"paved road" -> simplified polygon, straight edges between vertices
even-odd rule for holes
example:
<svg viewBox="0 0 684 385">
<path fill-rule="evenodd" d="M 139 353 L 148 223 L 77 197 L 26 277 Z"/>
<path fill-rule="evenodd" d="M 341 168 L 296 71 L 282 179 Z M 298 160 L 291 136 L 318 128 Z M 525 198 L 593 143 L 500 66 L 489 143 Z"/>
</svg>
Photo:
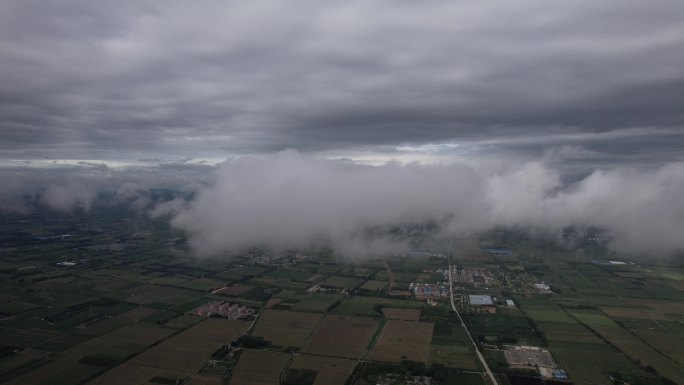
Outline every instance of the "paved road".
<svg viewBox="0 0 684 385">
<path fill-rule="evenodd" d="M 449 285 L 450 293 L 450 299 L 452 308 L 455 312 L 460 322 L 472 344 L 477 355 L 481 363 L 485 370 L 486 374 L 490 380 L 492 385 L 499 385 L 496 379 L 487 364 L 485 359 L 479 350 L 477 345 L 472 337 L 454 303 L 453 287 L 452 280 L 452 272 L 450 260 L 451 260 L 451 249 L 454 243 L 452 242 L 447 252 L 448 268 Z"/>
</svg>

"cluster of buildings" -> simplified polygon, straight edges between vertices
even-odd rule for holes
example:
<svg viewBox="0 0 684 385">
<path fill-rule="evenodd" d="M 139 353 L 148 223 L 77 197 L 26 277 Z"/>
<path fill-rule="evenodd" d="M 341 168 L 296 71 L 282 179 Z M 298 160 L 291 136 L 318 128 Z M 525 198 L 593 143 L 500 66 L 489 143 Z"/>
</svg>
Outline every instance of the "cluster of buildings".
<svg viewBox="0 0 684 385">
<path fill-rule="evenodd" d="M 406 375 L 402 376 L 398 374 L 391 373 L 379 376 L 376 380 L 376 385 L 393 385 L 397 384 L 410 385 L 431 385 L 434 383 L 431 377 L 427 376 L 422 376 Z"/>
<path fill-rule="evenodd" d="M 610 266 L 621 265 L 626 265 L 626 262 L 617 260 L 593 260 L 592 263 L 596 265 Z"/>
<path fill-rule="evenodd" d="M 539 292 L 542 293 L 550 293 L 551 291 L 551 286 L 543 282 L 541 283 L 537 283 L 533 284 L 534 288 Z"/>
<path fill-rule="evenodd" d="M 263 253 L 265 254 L 259 254 L 247 255 L 245 258 L 245 263 L 249 265 L 255 265 L 275 267 L 289 267 L 297 264 L 296 257 L 292 258 L 288 256 L 283 254 L 279 255 L 272 255 Z"/>
<path fill-rule="evenodd" d="M 477 287 L 484 286 L 488 286 L 492 285 L 494 279 L 491 273 L 485 270 L 479 269 L 474 269 L 464 268 L 460 269 L 456 267 L 452 267 L 452 279 L 455 284 L 473 286 Z"/>
<path fill-rule="evenodd" d="M 493 314 L 497 312 L 497 307 L 499 306 L 512 307 L 516 307 L 515 302 L 511 299 L 501 300 L 497 300 L 497 298 L 489 295 L 478 295 L 472 294 L 467 296 L 467 302 L 469 304 L 472 306 L 477 306 L 483 311 Z M 461 302 L 465 304 L 466 296 L 461 296 Z"/>
<path fill-rule="evenodd" d="M 566 372 L 558 367 L 551 354 L 547 349 L 533 346 L 507 346 L 504 351 L 504 355 L 508 364 L 512 367 L 535 369 L 539 372 L 542 377 L 562 380 L 566 380 L 568 377 Z"/>
<path fill-rule="evenodd" d="M 244 317 L 254 315 L 256 310 L 243 305 L 235 304 L 231 304 L 227 302 L 219 301 L 213 301 L 198 307 L 190 311 L 189 314 L 191 314 L 206 317 L 217 317 L 229 319 L 240 319 Z"/>
<path fill-rule="evenodd" d="M 129 237 L 129 239 L 136 240 L 143 240 L 149 236 L 150 235 L 150 231 L 147 231 L 143 232 L 137 232 L 133 234 Z"/>
<path fill-rule="evenodd" d="M 62 234 L 60 235 L 49 236 L 45 236 L 41 237 L 41 236 L 36 237 L 37 239 L 42 240 L 49 240 L 60 239 L 64 239 L 75 236 L 71 234 Z"/>
<path fill-rule="evenodd" d="M 438 275 L 443 276 L 446 280 L 448 271 L 445 269 L 437 269 L 427 268 L 422 270 L 423 273 Z"/>
<path fill-rule="evenodd" d="M 449 290 L 447 285 L 441 284 L 412 283 L 411 283 L 409 287 L 409 291 L 417 298 L 422 299 L 434 299 L 449 296 Z"/>
<path fill-rule="evenodd" d="M 432 378 L 428 376 L 406 376 L 404 384 L 407 385 L 431 385 L 432 383 Z"/>
<path fill-rule="evenodd" d="M 480 306 L 493 306 L 494 302 L 491 296 L 487 295 L 469 295 L 469 302 L 471 305 Z"/>
<path fill-rule="evenodd" d="M 502 255 L 512 255 L 512 253 L 509 249 L 503 248 L 486 248 L 485 251 L 491 254 Z"/>
<path fill-rule="evenodd" d="M 90 262 L 90 259 L 84 258 L 80 258 L 78 259 L 66 260 L 58 262 L 54 265 L 61 267 L 73 267 L 79 265 L 85 264 Z"/>
<path fill-rule="evenodd" d="M 109 251 L 111 252 L 122 251 L 131 247 L 137 246 L 137 245 L 125 243 L 109 243 L 111 244 L 95 245 L 91 245 L 86 247 L 87 250 L 96 251 Z"/>
<path fill-rule="evenodd" d="M 185 242 L 185 239 L 186 238 L 178 236 L 180 237 L 176 237 L 164 239 L 159 241 L 158 243 L 161 244 L 168 244 L 172 245 L 177 246 Z"/>
</svg>

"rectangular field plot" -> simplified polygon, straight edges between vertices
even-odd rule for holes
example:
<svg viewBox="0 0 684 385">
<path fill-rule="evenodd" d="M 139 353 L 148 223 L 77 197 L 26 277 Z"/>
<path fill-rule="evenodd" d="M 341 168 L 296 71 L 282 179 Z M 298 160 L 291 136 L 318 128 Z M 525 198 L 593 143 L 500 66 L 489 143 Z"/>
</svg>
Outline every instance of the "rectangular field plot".
<svg viewBox="0 0 684 385">
<path fill-rule="evenodd" d="M 309 313 L 289 311 L 269 310 L 267 309 L 262 311 L 254 333 L 254 335 L 263 337 L 266 340 L 271 341 L 273 345 L 284 346 L 282 347 L 295 346 L 300 347 L 305 343 L 307 338 L 312 334 L 322 317 L 322 314 L 316 313 Z"/>
<path fill-rule="evenodd" d="M 429 349 L 432 337 L 434 324 L 426 322 L 418 322 L 394 320 L 388 320 L 385 325 L 375 346 L 371 356 L 373 360 L 389 362 L 400 362 L 403 360 L 408 360 L 427 363 L 429 356 Z"/>
<path fill-rule="evenodd" d="M 247 284 L 237 283 L 230 286 L 224 288 L 214 293 L 219 295 L 232 297 L 236 297 L 241 295 L 257 287 L 258 286 Z"/>
<path fill-rule="evenodd" d="M 199 292 L 169 287 L 162 287 L 154 285 L 148 285 L 140 287 L 134 288 L 126 291 L 126 297 L 123 299 L 129 302 L 145 305 L 155 303 L 160 303 L 172 305 L 180 305 L 194 300 L 200 298 L 203 294 Z"/>
<path fill-rule="evenodd" d="M 375 280 L 367 280 L 361 287 L 361 289 L 371 291 L 383 291 L 387 289 L 389 282 L 387 281 Z"/>
<path fill-rule="evenodd" d="M 175 331 L 169 329 L 158 327 L 148 323 L 140 322 L 126 325 L 120 328 L 89 340 L 64 351 L 63 354 L 71 356 L 79 359 L 83 356 L 90 355 L 101 355 L 116 358 L 122 360 L 128 356 L 143 350 L 155 343 L 166 338 Z"/>
<path fill-rule="evenodd" d="M 543 343 L 543 342 L 530 323 L 527 318 L 521 315 L 509 315 L 501 313 L 491 314 L 487 313 L 467 315 L 464 318 L 468 326 L 471 333 L 478 335 L 485 335 L 496 336 L 498 340 L 510 343 L 516 342 L 524 340 L 526 344 L 530 344 L 535 345 Z M 570 318 L 566 316 L 568 322 L 573 322 Z M 543 323 L 535 319 L 540 326 Z"/>
<path fill-rule="evenodd" d="M 566 341 L 573 342 L 596 343 L 598 344 L 602 343 L 601 339 L 581 324 L 577 323 L 545 322 L 538 322 L 537 324 L 538 328 L 544 335 L 548 341 Z"/>
<path fill-rule="evenodd" d="M 351 358 L 362 358 L 366 351 L 369 343 L 378 326 L 378 321 L 367 317 L 345 316 L 328 315 L 324 320 L 304 350 L 303 352 L 328 356 Z"/>
<path fill-rule="evenodd" d="M 293 309 L 302 311 L 325 312 L 331 308 L 344 297 L 340 294 L 315 293 L 311 293 L 300 296 L 296 296 L 294 299 L 298 301 L 294 306 Z"/>
<path fill-rule="evenodd" d="M 181 380 L 187 376 L 187 374 L 172 370 L 166 370 L 150 367 L 124 363 L 106 372 L 87 383 L 87 385 L 113 385 L 136 384 L 146 384 L 152 382 L 149 380 L 156 380 L 158 381 L 163 379 L 176 381 Z"/>
<path fill-rule="evenodd" d="M 664 376 L 669 378 L 678 383 L 684 383 L 684 368 L 663 354 L 657 351 L 621 327 L 601 312 L 594 310 L 578 310 L 570 312 L 573 316 L 599 334 L 620 350 L 633 359 L 637 359 L 644 363 L 653 367 Z"/>
<path fill-rule="evenodd" d="M 184 385 L 221 385 L 224 383 L 220 377 L 204 375 L 194 375 L 189 381 L 184 383 Z"/>
<path fill-rule="evenodd" d="M 368 278 L 375 274 L 378 271 L 375 269 L 368 268 L 351 266 L 343 269 L 338 272 L 339 275 L 352 276 L 363 278 Z"/>
<path fill-rule="evenodd" d="M 186 281 L 176 285 L 189 289 L 196 290 L 200 290 L 207 291 L 221 288 L 226 286 L 230 282 L 223 280 L 218 280 L 210 278 L 197 278 L 197 279 Z"/>
<path fill-rule="evenodd" d="M 302 369 L 318 371 L 313 385 L 344 385 L 347 379 L 352 373 L 356 365 L 356 361 L 336 358 L 321 357 L 313 356 L 299 355 L 290 367 L 294 369 Z"/>
<path fill-rule="evenodd" d="M 443 384 L 456 385 L 487 385 L 489 382 L 485 380 L 482 374 L 478 373 L 469 373 L 465 372 L 449 375 Z"/>
<path fill-rule="evenodd" d="M 461 325 L 445 321 L 439 321 L 434 324 L 433 331 L 432 344 L 430 348 L 430 364 L 441 364 L 447 367 L 474 370 L 479 370 L 479 365 L 476 357 L 470 346 L 470 341 Z"/>
<path fill-rule="evenodd" d="M 297 290 L 303 290 L 311 286 L 305 282 L 297 282 L 286 279 L 278 278 L 274 278 L 271 276 L 264 276 L 266 277 L 254 278 L 250 279 L 249 283 L 259 286 L 265 286 L 274 287 L 282 289 Z"/>
<path fill-rule="evenodd" d="M 38 367 L 26 373 L 10 379 L 7 382 L 4 377 L 2 384 L 21 385 L 45 385 L 81 383 L 102 371 L 106 368 L 79 363 L 78 360 L 70 357 L 56 356 L 53 361 Z"/>
<path fill-rule="evenodd" d="M 564 369 L 568 372 L 569 379 L 575 383 L 590 383 L 610 385 L 613 383 L 609 378 L 610 373 L 617 370 L 623 373 L 635 373 L 641 371 L 638 367 L 628 360 L 624 355 L 602 342 L 596 343 L 550 341 L 549 345 L 549 349 L 553 355 Z"/>
<path fill-rule="evenodd" d="M 383 308 L 382 310 L 385 317 L 389 319 L 393 319 L 411 321 L 418 321 L 421 313 L 421 309 L 412 309 L 390 308 Z"/>
<path fill-rule="evenodd" d="M 467 345 L 458 345 L 452 344 L 448 345 L 436 344 L 430 345 L 430 364 L 440 364 L 450 368 L 455 368 L 471 370 L 479 370 L 479 365 L 476 357 Z"/>
<path fill-rule="evenodd" d="M 118 315 L 117 317 L 132 322 L 136 322 L 151 317 L 159 312 L 159 310 L 150 308 L 142 307 L 139 306 Z"/>
<path fill-rule="evenodd" d="M 652 300 L 644 300 L 642 303 L 651 308 L 655 310 L 664 314 L 684 314 L 684 301 L 674 301 Z"/>
<path fill-rule="evenodd" d="M 661 313 L 650 309 L 633 308 L 615 307 L 601 307 L 601 310 L 606 314 L 612 318 L 627 318 L 655 320 L 667 320 L 668 318 Z"/>
<path fill-rule="evenodd" d="M 330 311 L 334 314 L 339 314 L 365 316 L 379 316 L 380 314 L 376 309 L 376 305 L 382 305 L 383 308 L 388 307 L 399 308 L 422 309 L 425 304 L 422 302 L 407 300 L 391 299 L 374 297 L 358 296 L 349 298 L 345 298 L 342 302 Z"/>
<path fill-rule="evenodd" d="M 544 310 L 526 310 L 526 313 L 537 322 L 545 322 L 568 323 L 576 323 L 569 316 L 559 309 L 555 308 L 556 309 Z"/>
<path fill-rule="evenodd" d="M 257 350 L 243 350 L 230 383 L 232 385 L 268 385 L 279 384 L 281 372 L 283 371 L 290 358 L 289 354 Z"/>
<path fill-rule="evenodd" d="M 331 287 L 351 290 L 357 287 L 363 283 L 365 279 L 359 278 L 349 277 L 335 276 L 331 276 L 319 284 L 324 287 Z"/>
<path fill-rule="evenodd" d="M 205 362 L 216 349 L 238 338 L 249 326 L 250 322 L 210 318 L 161 343 L 133 358 L 129 363 L 154 367 L 162 369 L 189 372 L 196 370 Z"/>
<path fill-rule="evenodd" d="M 308 279 L 314 275 L 314 274 L 309 271 L 303 270 L 283 269 L 279 269 L 263 274 L 267 277 L 272 277 L 276 279 L 285 279 L 293 281 L 308 282 Z"/>
<path fill-rule="evenodd" d="M 644 341 L 673 360 L 684 366 L 684 335 L 680 334 L 676 334 L 673 330 L 669 330 L 665 331 L 661 330 L 634 330 L 633 332 Z"/>
<path fill-rule="evenodd" d="M 245 266 L 235 267 L 223 273 L 227 274 L 226 275 L 238 277 L 251 277 L 265 272 L 272 269 L 268 267 L 247 265 Z"/>
</svg>

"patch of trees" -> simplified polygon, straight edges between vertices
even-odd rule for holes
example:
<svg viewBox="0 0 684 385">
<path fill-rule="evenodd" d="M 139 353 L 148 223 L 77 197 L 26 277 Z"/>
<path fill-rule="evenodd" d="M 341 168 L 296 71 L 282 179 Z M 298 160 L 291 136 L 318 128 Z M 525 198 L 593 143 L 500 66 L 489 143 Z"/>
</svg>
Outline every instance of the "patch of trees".
<svg viewBox="0 0 684 385">
<path fill-rule="evenodd" d="M 102 367 L 107 367 L 114 366 L 118 364 L 122 361 L 119 357 L 97 354 L 93 355 L 87 355 L 82 357 L 79 361 L 79 363 L 85 364 Z"/>
<path fill-rule="evenodd" d="M 154 377 L 147 381 L 150 383 L 166 385 L 176 385 L 181 384 L 183 380 L 181 379 L 174 379 L 163 377 Z"/>
<path fill-rule="evenodd" d="M 285 373 L 282 383 L 282 385 L 313 385 L 317 376 L 319 372 L 317 371 L 305 369 L 295 369 L 289 368 Z"/>
<path fill-rule="evenodd" d="M 618 371 L 613 371 L 608 374 L 614 384 L 621 384 L 628 383 L 632 385 L 676 385 L 675 382 L 665 377 L 659 376 L 657 371 L 651 367 L 642 367 L 649 373 L 647 374 L 634 373 L 624 374 Z"/>
<path fill-rule="evenodd" d="M 243 335 L 231 344 L 234 347 L 240 347 L 252 349 L 262 349 L 266 347 L 271 345 L 272 342 L 264 339 L 263 337 L 259 336 Z"/>
</svg>

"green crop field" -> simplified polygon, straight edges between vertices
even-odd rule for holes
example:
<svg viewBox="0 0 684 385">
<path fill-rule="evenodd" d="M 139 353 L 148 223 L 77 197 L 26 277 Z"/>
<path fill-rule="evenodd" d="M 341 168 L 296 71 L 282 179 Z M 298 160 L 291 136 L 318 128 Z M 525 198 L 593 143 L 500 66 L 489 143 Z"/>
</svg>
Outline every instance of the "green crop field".
<svg viewBox="0 0 684 385">
<path fill-rule="evenodd" d="M 337 303 L 342 300 L 343 296 L 344 295 L 324 293 L 310 293 L 306 294 L 298 295 L 294 298 L 298 301 L 294 306 L 293 310 L 321 312 L 325 312 L 331 308 Z"/>
<path fill-rule="evenodd" d="M 271 341 L 273 345 L 288 347 L 292 346 L 301 347 L 313 333 L 322 318 L 322 314 L 289 311 L 271 310 L 264 310 L 261 314 L 253 335 L 263 337 L 266 341 Z"/>
<path fill-rule="evenodd" d="M 343 299 L 331 312 L 334 314 L 359 315 L 368 316 L 379 316 L 381 307 L 403 308 L 414 309 L 420 309 L 424 307 L 424 303 L 412 300 L 404 300 L 388 298 L 358 296 Z"/>
<path fill-rule="evenodd" d="M 331 276 L 320 283 L 321 287 L 329 287 L 352 290 L 361 285 L 365 280 L 361 278 L 348 277 L 342 276 Z"/>
<path fill-rule="evenodd" d="M 186 235 L 161 221 L 99 208 L 92 213 L 79 212 L 61 216 L 0 217 L 0 301 L 0 382 L 11 384 L 70 385 L 127 383 L 154 385 L 181 383 L 196 385 L 241 384 L 372 385 L 378 383 L 410 383 L 416 372 L 431 377 L 434 384 L 486 384 L 475 348 L 481 350 L 503 385 L 536 378 L 513 379 L 511 371 L 527 377 L 534 372 L 506 361 L 505 350 L 515 346 L 545 347 L 574 384 L 612 384 L 609 376 L 621 376 L 627 383 L 664 385 L 659 376 L 684 384 L 684 268 L 669 260 L 625 259 L 625 265 L 600 262 L 623 259 L 598 245 L 582 243 L 566 247 L 524 238 L 502 229 L 456 240 L 451 265 L 478 270 L 476 275 L 454 286 L 454 303 L 477 345 L 472 344 L 446 297 L 418 298 L 406 290 L 411 282 L 442 283 L 448 261 L 441 256 L 449 242 L 422 236 L 410 237 L 409 244 L 418 251 L 368 258 L 342 259 L 332 250 L 271 250 L 256 248 L 214 258 L 194 258 Z M 188 311 L 212 301 L 224 301 L 222 313 L 203 318 Z M 470 294 L 487 294 L 493 298 L 493 305 L 477 306 L 467 301 Z M 490 254 L 482 250 L 488 247 L 510 248 L 512 255 Z M 543 281 L 551 286 L 551 292 L 541 293 L 532 285 Z M 74 237 L 39 240 L 35 237 L 67 234 Z M 58 263 L 69 260 L 79 261 L 73 265 Z"/>
</svg>

